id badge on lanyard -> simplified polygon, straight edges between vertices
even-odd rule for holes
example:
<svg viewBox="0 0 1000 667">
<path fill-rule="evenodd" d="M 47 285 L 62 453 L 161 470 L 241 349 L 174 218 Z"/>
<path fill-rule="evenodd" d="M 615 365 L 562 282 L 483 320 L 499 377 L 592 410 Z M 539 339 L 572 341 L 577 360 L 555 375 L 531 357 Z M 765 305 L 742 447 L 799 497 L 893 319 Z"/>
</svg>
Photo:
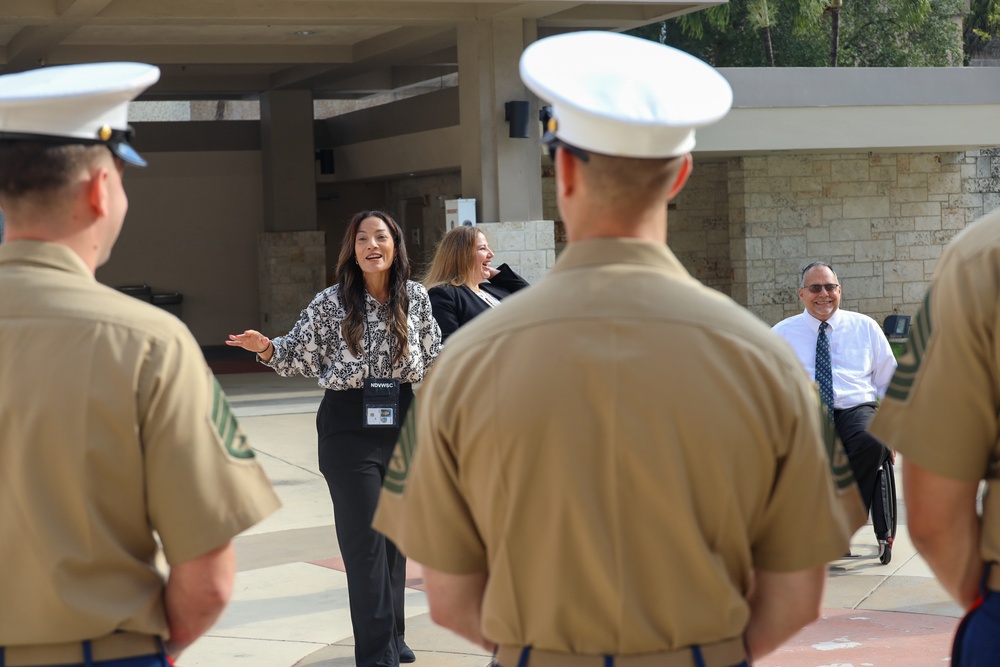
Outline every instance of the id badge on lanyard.
<svg viewBox="0 0 1000 667">
<path fill-rule="evenodd" d="M 399 411 L 399 399 L 400 381 L 395 378 L 365 378 L 363 390 L 364 427 L 369 428 L 398 427 L 400 418 Z"/>
</svg>

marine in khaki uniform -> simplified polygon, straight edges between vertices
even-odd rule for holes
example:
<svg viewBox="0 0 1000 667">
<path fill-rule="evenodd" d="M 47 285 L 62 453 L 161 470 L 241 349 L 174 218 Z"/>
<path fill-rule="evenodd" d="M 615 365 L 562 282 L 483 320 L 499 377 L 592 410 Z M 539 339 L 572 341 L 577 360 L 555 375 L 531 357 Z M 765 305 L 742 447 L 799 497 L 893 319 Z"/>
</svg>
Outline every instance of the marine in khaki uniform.
<svg viewBox="0 0 1000 667">
<path fill-rule="evenodd" d="M 828 562 L 844 553 L 853 529 L 863 521 L 845 456 L 824 424 L 817 395 L 788 347 L 750 313 L 690 277 L 666 246 L 666 202 L 681 189 L 690 170 L 695 127 L 715 122 L 729 110 L 732 92 L 723 77 L 702 62 L 666 46 L 617 34 L 583 32 L 544 39 L 528 47 L 521 60 L 521 76 L 532 91 L 553 104 L 553 123 L 545 139 L 554 152 L 558 201 L 570 242 L 551 272 L 535 286 L 505 300 L 503 308 L 483 315 L 456 332 L 420 391 L 374 523 L 423 566 L 432 619 L 497 654 L 502 667 L 731 667 L 767 653 L 817 616 Z M 827 446 L 837 453 L 838 485 L 831 474 Z"/>
<path fill-rule="evenodd" d="M 127 103 L 159 78 L 157 68 L 135 63 L 108 63 L 52 68 L 0 77 L 0 204 L 5 214 L 6 240 L 0 247 L 0 545 L 0 666 L 35 665 L 163 666 L 211 626 L 230 597 L 235 568 L 231 538 L 274 511 L 280 505 L 190 332 L 174 316 L 96 282 L 93 272 L 107 260 L 124 221 L 128 201 L 121 183 L 126 164 L 145 164 L 128 142 Z M 171 569 L 166 577 L 155 567 L 160 547 Z"/>
<path fill-rule="evenodd" d="M 909 535 L 950 596 L 969 611 L 956 636 L 952 665 L 959 667 L 1000 664 L 1000 559 L 1000 361 L 1000 212 L 993 212 L 958 235 L 940 257 L 931 286 L 912 327 L 906 349 L 870 429 L 874 435 L 903 454 L 903 480 Z M 986 486 L 981 519 L 977 511 L 977 493 L 982 480 Z"/>
</svg>

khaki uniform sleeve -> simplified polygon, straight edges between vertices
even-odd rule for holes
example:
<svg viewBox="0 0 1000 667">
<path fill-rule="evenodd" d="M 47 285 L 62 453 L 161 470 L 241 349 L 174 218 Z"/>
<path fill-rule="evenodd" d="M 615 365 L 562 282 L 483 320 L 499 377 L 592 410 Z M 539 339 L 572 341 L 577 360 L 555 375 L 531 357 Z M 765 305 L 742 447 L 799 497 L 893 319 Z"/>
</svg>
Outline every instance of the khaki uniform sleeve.
<svg viewBox="0 0 1000 667">
<path fill-rule="evenodd" d="M 140 438 L 144 448 L 148 513 L 153 527 L 160 536 L 168 563 L 185 562 L 211 551 L 272 513 L 280 504 L 234 416 L 224 394 L 205 363 L 197 345 L 184 331 L 165 342 L 153 345 L 140 378 L 139 414 Z"/>
<path fill-rule="evenodd" d="M 775 480 L 762 517 L 752 539 L 754 567 L 768 571 L 796 571 L 820 565 L 841 557 L 849 546 L 850 537 L 867 519 L 847 457 L 813 385 L 806 378 L 800 368 L 795 367 L 801 378 L 789 378 L 784 420 L 787 429 L 776 446 L 778 456 Z"/>
<path fill-rule="evenodd" d="M 437 570 L 455 574 L 466 574 L 488 570 L 485 546 L 461 489 L 458 467 L 450 435 L 441 430 L 442 415 L 448 410 L 440 401 L 434 401 L 435 411 L 428 410 L 429 402 L 418 397 L 413 402 L 394 455 L 393 463 L 387 476 L 373 526 L 391 539 L 409 558 Z M 421 389 L 421 393 L 435 391 L 432 377 Z"/>
<path fill-rule="evenodd" d="M 942 257 L 937 274 L 912 325 L 906 348 L 881 406 L 870 428 L 871 432 L 888 446 L 898 450 L 909 460 L 930 471 L 959 480 L 972 481 L 983 478 L 988 471 L 992 450 L 998 438 L 998 407 L 1000 403 L 996 376 L 997 359 L 994 343 L 1000 280 L 996 251 L 981 251 L 965 257 L 960 247 L 951 247 Z"/>
</svg>

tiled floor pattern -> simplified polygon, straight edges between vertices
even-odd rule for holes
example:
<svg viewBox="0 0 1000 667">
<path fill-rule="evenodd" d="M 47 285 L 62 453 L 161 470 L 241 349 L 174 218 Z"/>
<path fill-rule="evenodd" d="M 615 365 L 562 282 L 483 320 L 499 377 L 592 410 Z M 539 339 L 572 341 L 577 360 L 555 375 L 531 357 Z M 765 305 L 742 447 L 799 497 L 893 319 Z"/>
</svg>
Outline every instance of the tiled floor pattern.
<svg viewBox="0 0 1000 667">
<path fill-rule="evenodd" d="M 324 481 L 316 466 L 314 414 L 322 393 L 311 380 L 251 373 L 219 377 L 284 505 L 280 511 L 236 540 L 239 570 L 234 598 L 217 625 L 181 657 L 178 667 L 353 667 L 353 648 L 345 578 L 332 524 L 332 510 Z M 961 611 L 948 599 L 912 546 L 905 531 L 905 507 L 900 509 L 901 526 L 890 565 L 880 565 L 870 527 L 859 530 L 852 543 L 854 558 L 839 560 L 830 567 L 822 617 L 773 654 L 755 662 L 756 667 L 897 667 L 947 664 L 951 636 Z M 423 667 L 486 667 L 490 658 L 483 651 L 434 625 L 429 619 L 419 568 L 410 566 L 407 575 L 407 641 Z"/>
</svg>

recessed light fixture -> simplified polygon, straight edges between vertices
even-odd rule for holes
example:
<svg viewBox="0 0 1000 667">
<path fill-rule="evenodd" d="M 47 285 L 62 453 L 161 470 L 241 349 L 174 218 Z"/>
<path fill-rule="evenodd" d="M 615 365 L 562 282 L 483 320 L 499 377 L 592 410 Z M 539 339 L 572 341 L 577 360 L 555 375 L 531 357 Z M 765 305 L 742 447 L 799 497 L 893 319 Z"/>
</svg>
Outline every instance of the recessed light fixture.
<svg viewBox="0 0 1000 667">
<path fill-rule="evenodd" d="M 302 30 L 300 31 L 296 31 L 294 34 L 297 36 L 303 37 L 310 36 L 314 35 L 316 33 L 314 31 L 306 30 Z"/>
</svg>

